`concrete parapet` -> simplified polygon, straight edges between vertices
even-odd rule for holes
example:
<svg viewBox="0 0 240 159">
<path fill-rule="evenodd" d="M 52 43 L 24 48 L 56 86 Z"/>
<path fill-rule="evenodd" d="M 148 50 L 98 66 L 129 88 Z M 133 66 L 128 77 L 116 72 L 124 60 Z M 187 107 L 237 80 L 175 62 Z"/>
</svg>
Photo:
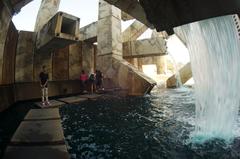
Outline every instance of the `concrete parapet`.
<svg viewBox="0 0 240 159">
<path fill-rule="evenodd" d="M 79 39 L 79 27 L 80 19 L 76 17 L 62 12 L 58 12 L 54 17 L 49 20 L 47 24 L 44 25 L 42 29 L 38 32 L 37 36 L 36 47 L 36 51 L 41 53 L 46 52 L 48 53 L 54 50 L 54 49 L 63 48 L 70 44 L 77 42 Z"/>
<path fill-rule="evenodd" d="M 166 55 L 167 51 L 166 44 L 165 40 L 162 38 L 150 38 L 152 39 L 148 39 L 133 41 L 131 41 L 123 43 L 123 57 L 126 58 L 144 57 L 151 56 L 157 56 Z"/>
<path fill-rule="evenodd" d="M 179 73 L 182 84 L 186 83 L 191 77 L 192 79 L 192 75 L 191 66 L 190 62 L 188 63 L 179 70 Z M 167 81 L 167 88 L 176 88 L 177 84 L 177 82 L 176 75 L 174 75 L 170 77 Z"/>
</svg>

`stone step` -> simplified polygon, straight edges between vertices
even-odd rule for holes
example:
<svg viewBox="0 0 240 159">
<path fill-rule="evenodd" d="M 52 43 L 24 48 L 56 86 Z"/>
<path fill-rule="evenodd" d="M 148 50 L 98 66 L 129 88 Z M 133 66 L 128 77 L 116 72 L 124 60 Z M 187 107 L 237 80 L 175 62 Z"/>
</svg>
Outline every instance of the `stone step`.
<svg viewBox="0 0 240 159">
<path fill-rule="evenodd" d="M 36 120 L 47 120 L 60 119 L 59 110 L 60 109 L 55 108 L 53 109 L 33 109 L 29 111 L 27 115 L 26 115 L 24 119 L 25 121 Z"/>
<path fill-rule="evenodd" d="M 11 140 L 11 145 L 48 145 L 53 144 L 60 143 L 64 144 L 64 137 L 62 128 L 61 124 L 61 120 L 50 120 L 44 121 L 46 120 L 42 121 L 23 121 L 18 128 Z"/>
<path fill-rule="evenodd" d="M 55 108 L 63 106 L 61 105 L 66 105 L 64 104 L 66 103 L 55 100 L 50 100 L 49 103 L 50 101 L 50 105 L 46 106 L 44 106 L 43 107 L 42 102 L 36 102 L 35 105 L 39 106 L 41 108 L 46 108 L 44 109 L 49 108 Z"/>
<path fill-rule="evenodd" d="M 3 159 L 69 159 L 70 157 L 67 151 L 67 149 L 65 145 L 58 145 L 56 146 L 37 146 L 31 147 L 27 146 L 23 147 L 15 146 L 9 146 L 6 150 L 5 155 Z"/>
</svg>

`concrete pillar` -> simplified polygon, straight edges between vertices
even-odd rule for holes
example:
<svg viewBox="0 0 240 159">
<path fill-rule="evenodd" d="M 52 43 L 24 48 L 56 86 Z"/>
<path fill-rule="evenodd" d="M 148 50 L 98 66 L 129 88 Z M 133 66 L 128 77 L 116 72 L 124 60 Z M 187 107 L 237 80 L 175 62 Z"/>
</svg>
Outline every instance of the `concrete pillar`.
<svg viewBox="0 0 240 159">
<path fill-rule="evenodd" d="M 35 27 L 34 31 L 36 32 L 40 31 L 40 30 L 44 25 L 45 24 L 56 14 L 59 8 L 60 0 L 42 0 L 40 8 L 38 12 L 37 18 L 36 20 Z"/>
<path fill-rule="evenodd" d="M 153 87 L 155 83 L 154 81 L 145 76 L 134 67 L 122 58 L 122 45 L 121 22 L 121 11 L 113 6 L 109 5 L 106 1 L 100 0 L 99 5 L 99 10 L 98 33 L 97 39 L 98 43 L 97 65 L 96 69 L 100 69 L 103 73 L 105 78 L 111 79 L 116 86 L 128 90 L 127 94 L 136 95 L 142 95 L 150 92 Z"/>
<path fill-rule="evenodd" d="M 97 39 L 98 43 L 98 56 L 104 56 L 108 55 L 113 56 L 120 58 L 122 58 L 122 43 L 121 24 L 121 11 L 117 8 L 113 6 L 102 0 L 100 0 L 99 3 L 99 11 L 98 30 L 98 35 Z"/>
<path fill-rule="evenodd" d="M 4 5 L 2 1 L 0 1 L 0 84 L 2 84 L 2 82 L 3 76 L 2 78 L 3 72 L 3 60 L 5 44 L 7 38 L 7 34 L 10 22 L 11 22 L 11 17 L 10 13 L 6 7 Z"/>
</svg>

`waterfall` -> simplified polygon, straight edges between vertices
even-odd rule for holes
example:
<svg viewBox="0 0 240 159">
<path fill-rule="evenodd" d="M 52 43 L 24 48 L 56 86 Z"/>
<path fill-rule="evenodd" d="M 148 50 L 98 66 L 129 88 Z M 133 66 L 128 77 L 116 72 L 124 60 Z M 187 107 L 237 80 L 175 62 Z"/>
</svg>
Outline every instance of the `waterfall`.
<svg viewBox="0 0 240 159">
<path fill-rule="evenodd" d="M 234 131 L 237 124 L 237 120 L 239 108 L 240 94 L 240 50 L 237 32 L 232 15 L 219 17 L 201 21 L 177 27 L 181 29 L 186 39 L 187 46 L 189 50 L 192 68 L 193 76 L 195 83 L 196 109 L 196 123 L 195 130 L 192 135 L 195 142 L 202 142 L 212 138 L 220 138 L 228 141 L 235 136 Z"/>
</svg>

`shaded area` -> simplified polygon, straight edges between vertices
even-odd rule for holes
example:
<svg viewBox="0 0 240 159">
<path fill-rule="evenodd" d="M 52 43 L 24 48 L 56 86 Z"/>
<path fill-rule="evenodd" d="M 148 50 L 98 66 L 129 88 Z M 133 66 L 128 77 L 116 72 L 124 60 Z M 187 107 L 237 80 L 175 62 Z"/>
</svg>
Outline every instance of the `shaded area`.
<svg viewBox="0 0 240 159">
<path fill-rule="evenodd" d="M 175 89 L 171 90 L 162 90 L 154 95 L 143 97 L 130 97 L 124 98 L 118 97 L 102 98 L 95 101 L 86 101 L 79 104 L 66 105 L 59 110 L 62 118 L 65 138 L 68 144 L 68 152 L 72 155 L 72 159 L 102 158 L 106 159 L 110 158 L 139 159 L 189 159 L 223 159 L 227 158 L 236 159 L 240 157 L 240 138 L 236 138 L 229 146 L 223 141 L 218 139 L 214 139 L 203 144 L 204 145 L 191 144 L 189 137 L 191 133 L 194 129 L 195 109 L 193 94 L 192 90 L 186 89 Z"/>
<path fill-rule="evenodd" d="M 5 149 L 9 142 L 10 142 L 11 138 L 21 122 L 22 121 L 29 110 L 34 108 L 34 109 L 38 108 L 31 103 L 33 102 L 23 102 L 14 105 L 5 111 L 0 113 L 0 157 L 1 159 L 3 157 L 3 153 Z"/>
</svg>

